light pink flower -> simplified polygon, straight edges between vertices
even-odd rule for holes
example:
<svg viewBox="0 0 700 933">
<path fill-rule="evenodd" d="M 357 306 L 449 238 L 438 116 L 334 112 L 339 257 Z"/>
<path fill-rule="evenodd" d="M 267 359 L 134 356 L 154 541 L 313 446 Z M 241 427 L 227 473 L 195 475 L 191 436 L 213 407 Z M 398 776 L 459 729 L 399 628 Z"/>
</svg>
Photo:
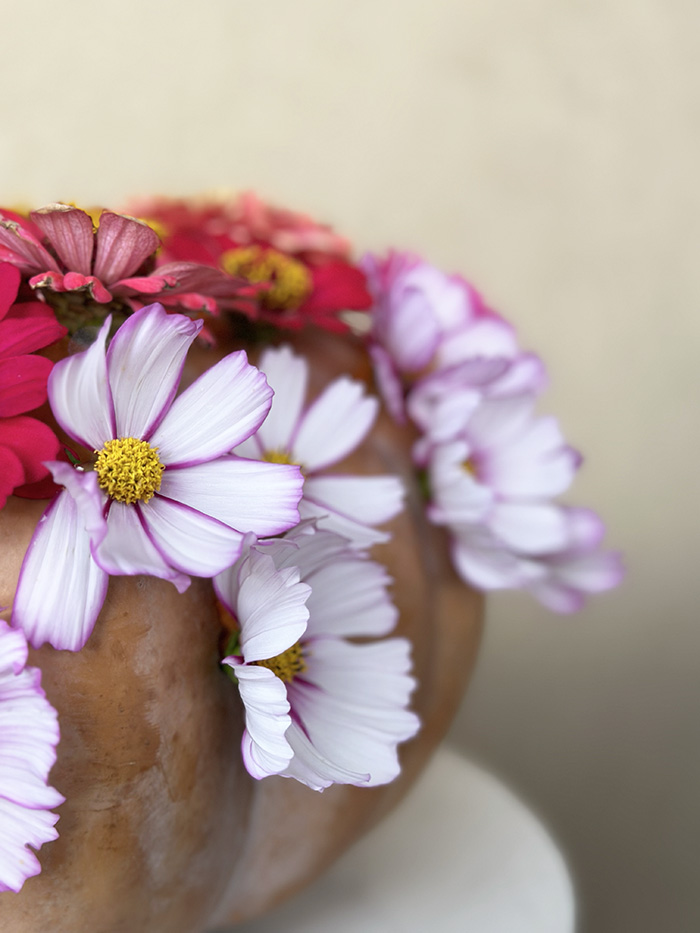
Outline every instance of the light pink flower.
<svg viewBox="0 0 700 933">
<path fill-rule="evenodd" d="M 429 449 L 427 469 L 431 498 L 427 513 L 433 522 L 448 527 L 453 536 L 452 553 L 456 568 L 465 580 L 483 589 L 524 586 L 545 572 L 527 560 L 529 556 L 557 552 L 566 547 L 569 540 L 568 524 L 561 509 L 550 500 L 568 489 L 580 461 L 579 455 L 565 443 L 555 420 L 534 415 L 534 397 L 526 395 L 496 399 L 483 398 L 470 410 L 458 435 Z"/>
<path fill-rule="evenodd" d="M 400 771 L 396 745 L 414 736 L 420 721 L 406 708 L 415 683 L 410 674 L 410 644 L 403 638 L 384 638 L 360 645 L 347 639 L 386 636 L 394 627 L 397 613 L 386 592 L 388 581 L 384 568 L 357 553 L 338 535 L 301 525 L 281 540 L 259 542 L 239 564 L 215 577 L 216 593 L 240 625 L 240 650 L 224 659 L 236 674 L 246 710 L 246 733 L 242 744 L 246 765 L 256 779 L 274 773 L 295 779 L 318 791 L 335 783 L 372 786 L 392 781 Z"/>
<path fill-rule="evenodd" d="M 38 859 L 27 847 L 37 848 L 59 836 L 54 827 L 59 817 L 50 810 L 65 800 L 56 790 L 48 785 L 48 776 L 56 757 L 55 748 L 60 738 L 56 712 L 47 700 L 41 686 L 41 671 L 26 667 L 27 645 L 23 634 L 0 620 L 0 891 L 19 891 L 26 879 L 39 873 L 41 869 Z"/>
<path fill-rule="evenodd" d="M 567 613 L 578 611 L 583 607 L 587 596 L 611 589 L 618 585 L 625 576 L 621 558 L 617 552 L 603 551 L 601 547 L 604 531 L 604 525 L 598 516 L 588 509 L 570 508 L 563 510 L 568 529 L 568 544 L 561 551 L 539 557 L 538 562 L 545 573 L 537 576 L 527 588 L 540 602 L 553 611 Z"/>
<path fill-rule="evenodd" d="M 308 363 L 286 347 L 265 350 L 259 364 L 275 394 L 270 414 L 256 434 L 234 450 L 240 456 L 299 464 L 305 476 L 304 492 L 299 508 L 301 517 L 317 519 L 320 527 L 335 531 L 352 540 L 357 547 L 365 547 L 388 540 L 389 536 L 374 527 L 391 519 L 402 509 L 404 487 L 396 476 L 325 475 L 326 469 L 336 464 L 358 447 L 370 430 L 378 412 L 378 400 L 366 395 L 363 384 L 344 376 L 332 381 L 308 408 L 304 407 L 308 377 Z"/>
<path fill-rule="evenodd" d="M 133 314 L 120 328 L 106 351 L 109 317 L 94 344 L 86 351 L 56 363 L 49 381 L 49 397 L 54 415 L 65 432 L 81 446 L 98 454 L 92 470 L 55 461 L 48 464 L 56 482 L 65 487 L 42 517 L 26 553 L 15 598 L 13 620 L 37 647 L 47 640 L 56 647 L 77 650 L 87 641 L 104 599 L 109 574 L 146 574 L 172 581 L 181 592 L 189 586 L 189 574 L 209 578 L 231 564 L 240 554 L 244 532 L 274 536 L 297 523 L 302 480 L 298 467 L 246 461 L 226 454 L 258 428 L 268 412 L 272 393 L 262 374 L 249 364 L 243 350 L 225 357 L 175 399 L 186 353 L 202 324 L 154 305 Z"/>
<path fill-rule="evenodd" d="M 380 389 L 390 411 L 395 418 L 403 421 L 403 382 L 418 379 L 431 369 L 441 369 L 480 357 L 513 359 L 519 352 L 513 328 L 486 307 L 478 292 L 464 279 L 455 275 L 449 276 L 414 254 L 393 252 L 385 259 L 368 254 L 361 261 L 374 299 L 370 348 Z"/>
</svg>

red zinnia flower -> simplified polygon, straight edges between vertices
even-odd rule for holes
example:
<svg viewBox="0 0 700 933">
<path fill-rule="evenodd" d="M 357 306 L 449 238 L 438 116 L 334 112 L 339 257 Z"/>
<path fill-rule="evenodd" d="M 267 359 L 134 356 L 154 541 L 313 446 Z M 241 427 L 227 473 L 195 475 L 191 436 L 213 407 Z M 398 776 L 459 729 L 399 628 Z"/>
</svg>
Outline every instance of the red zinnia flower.
<svg viewBox="0 0 700 933">
<path fill-rule="evenodd" d="M 349 243 L 326 226 L 318 223 L 305 215 L 267 205 L 250 192 L 232 200 L 220 202 L 155 199 L 132 205 L 130 209 L 154 223 L 161 232 L 164 258 L 176 261 L 192 260 L 217 266 L 258 286 L 256 317 L 281 326 L 297 328 L 311 322 L 332 331 L 346 331 L 347 326 L 338 315 L 342 311 L 368 309 L 372 303 L 363 271 L 351 262 Z"/>
</svg>

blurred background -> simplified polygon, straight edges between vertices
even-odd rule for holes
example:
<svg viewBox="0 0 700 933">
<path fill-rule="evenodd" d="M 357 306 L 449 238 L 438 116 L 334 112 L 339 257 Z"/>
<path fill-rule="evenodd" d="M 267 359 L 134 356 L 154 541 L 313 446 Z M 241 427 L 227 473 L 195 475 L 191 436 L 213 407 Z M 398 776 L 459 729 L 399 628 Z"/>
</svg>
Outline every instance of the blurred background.
<svg viewBox="0 0 700 933">
<path fill-rule="evenodd" d="M 599 509 L 609 523 L 608 543 L 625 551 L 629 574 L 623 589 L 600 597 L 576 618 L 554 618 L 527 597 L 511 594 L 491 597 L 484 646 L 472 687 L 449 740 L 499 775 L 541 815 L 566 853 L 577 887 L 582 930 L 603 933 L 700 930 L 697 852 L 700 841 L 700 633 L 697 604 L 700 552 L 698 470 L 700 299 L 700 62 L 697 51 L 700 5 L 689 0 L 490 0 L 489 4 L 449 0 L 210 0 L 97 4 L 88 0 L 26 1 L 3 9 L 0 115 L 0 203 L 39 205 L 59 199 L 116 206 L 131 194 L 192 194 L 221 187 L 256 189 L 262 196 L 332 222 L 362 249 L 393 245 L 421 251 L 440 267 L 464 273 L 518 326 L 522 341 L 547 360 L 553 381 L 542 408 L 557 414 L 570 441 L 587 455 L 570 501 Z"/>
</svg>

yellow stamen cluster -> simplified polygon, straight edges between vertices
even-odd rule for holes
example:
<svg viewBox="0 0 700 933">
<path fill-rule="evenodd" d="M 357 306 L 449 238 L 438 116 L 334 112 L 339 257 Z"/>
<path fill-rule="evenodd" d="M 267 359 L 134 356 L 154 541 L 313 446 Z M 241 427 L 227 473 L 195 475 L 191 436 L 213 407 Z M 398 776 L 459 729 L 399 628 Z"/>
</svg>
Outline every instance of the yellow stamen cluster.
<svg viewBox="0 0 700 933">
<path fill-rule="evenodd" d="M 249 247 L 235 248 L 224 253 L 221 259 L 223 269 L 231 275 L 241 276 L 251 283 L 270 283 L 270 288 L 260 296 L 261 304 L 270 310 L 290 310 L 299 306 L 310 293 L 312 284 L 311 275 L 304 264 L 275 250 L 254 245 Z"/>
<path fill-rule="evenodd" d="M 138 501 L 148 502 L 159 489 L 163 472 L 165 468 L 158 456 L 158 449 L 152 447 L 145 441 L 131 437 L 109 440 L 98 453 L 94 469 L 98 476 L 99 486 L 113 499 L 130 505 Z"/>
<path fill-rule="evenodd" d="M 291 682 L 295 676 L 305 671 L 307 667 L 300 642 L 298 640 L 293 646 L 273 658 L 261 660 L 251 663 L 265 667 L 272 671 L 278 678 L 287 683 Z"/>
<path fill-rule="evenodd" d="M 282 449 L 272 449 L 264 452 L 263 456 L 263 460 L 270 463 L 293 465 L 297 465 L 294 460 L 292 460 L 289 452 Z"/>
</svg>

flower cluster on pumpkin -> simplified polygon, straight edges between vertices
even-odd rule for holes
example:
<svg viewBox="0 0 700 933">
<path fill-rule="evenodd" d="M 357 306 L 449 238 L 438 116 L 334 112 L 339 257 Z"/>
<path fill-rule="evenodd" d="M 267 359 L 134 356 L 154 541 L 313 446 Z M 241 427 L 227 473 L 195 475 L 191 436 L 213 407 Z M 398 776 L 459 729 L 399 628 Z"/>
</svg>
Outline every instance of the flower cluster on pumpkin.
<svg viewBox="0 0 700 933">
<path fill-rule="evenodd" d="M 277 774 L 321 790 L 336 782 L 370 786 L 391 781 L 400 771 L 397 746 L 417 733 L 418 719 L 408 708 L 413 687 L 409 642 L 392 634 L 397 618 L 385 569 L 368 552 L 390 536 L 382 526 L 402 510 L 404 490 L 398 477 L 327 473 L 363 443 L 374 423 L 381 403 L 359 380 L 342 375 L 308 401 L 309 364 L 285 345 L 265 347 L 254 367 L 243 350 L 228 354 L 180 392 L 185 360 L 194 341 L 215 336 L 203 319 L 225 316 L 260 341 L 306 325 L 347 332 L 352 320 L 346 312 L 366 312 L 366 325 L 352 339 L 365 341 L 379 394 L 391 416 L 415 432 L 414 465 L 425 485 L 427 516 L 450 533 L 454 566 L 465 581 L 482 589 L 524 587 L 556 611 L 576 610 L 587 594 L 612 587 L 622 575 L 618 556 L 599 549 L 603 526 L 593 513 L 553 501 L 570 484 L 581 458 L 564 442 L 556 422 L 533 412 L 545 378 L 541 360 L 519 349 L 512 327 L 489 309 L 470 284 L 406 253 L 352 261 L 347 241 L 303 215 L 273 208 L 249 194 L 227 201 L 146 200 L 129 208 L 145 221 L 108 211 L 92 214 L 71 205 L 53 205 L 27 215 L 0 211 L 0 508 L 10 494 L 44 496 L 50 500 L 25 553 L 9 622 L 0 626 L 0 838 L 0 889 L 16 890 L 41 867 L 31 851 L 56 836 L 54 807 L 63 799 L 48 783 L 59 737 L 56 716 L 41 688 L 39 671 L 24 666 L 27 644 L 80 651 L 97 623 L 111 575 L 148 574 L 171 582 L 183 593 L 193 576 L 210 579 L 229 625 L 222 665 L 236 684 L 247 714 L 241 748 L 246 768 L 255 779 Z"/>
</svg>

